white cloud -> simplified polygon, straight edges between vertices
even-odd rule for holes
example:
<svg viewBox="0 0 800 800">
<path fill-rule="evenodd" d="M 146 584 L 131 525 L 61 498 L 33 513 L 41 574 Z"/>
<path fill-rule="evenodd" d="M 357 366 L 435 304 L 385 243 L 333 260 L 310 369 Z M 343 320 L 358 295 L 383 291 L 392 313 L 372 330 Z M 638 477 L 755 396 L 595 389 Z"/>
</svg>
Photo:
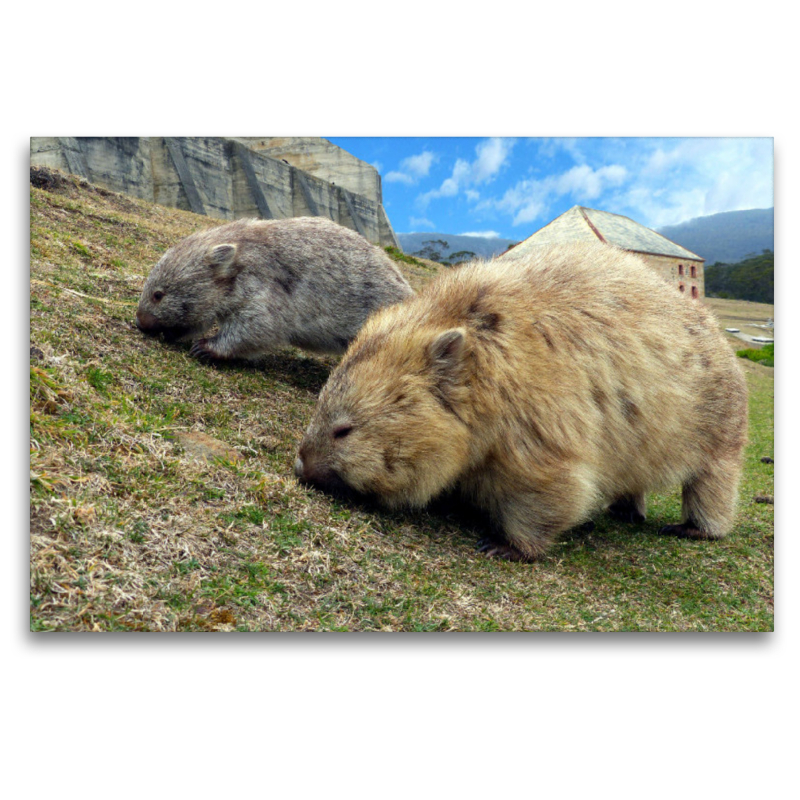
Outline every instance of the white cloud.
<svg viewBox="0 0 800 800">
<path fill-rule="evenodd" d="M 409 185 L 415 183 L 415 179 L 410 175 L 397 171 L 392 171 L 383 176 L 383 181 L 388 182 L 401 182 Z"/>
<path fill-rule="evenodd" d="M 543 215 L 547 207 L 544 202 L 539 201 L 535 199 L 530 199 L 521 206 L 514 216 L 512 222 L 514 226 L 525 223 L 532 222 Z"/>
<path fill-rule="evenodd" d="M 551 159 L 558 155 L 562 151 L 570 155 L 576 163 L 581 164 L 585 162 L 586 157 L 581 148 L 582 139 L 571 137 L 554 137 L 552 138 L 543 138 L 538 140 L 538 153 L 541 158 Z"/>
<path fill-rule="evenodd" d="M 411 228 L 428 227 L 433 229 L 437 226 L 430 219 L 425 218 L 409 217 L 409 224 Z"/>
<path fill-rule="evenodd" d="M 436 195 L 446 197 L 454 196 L 458 191 L 458 181 L 452 177 L 444 180 L 439 190 L 434 190 Z M 431 196 L 434 192 L 427 193 Z"/>
<path fill-rule="evenodd" d="M 438 160 L 438 156 L 429 151 L 424 151 L 417 155 L 409 156 L 401 161 L 399 170 L 389 172 L 383 179 L 388 182 L 400 182 L 410 185 L 415 183 L 420 179 L 427 176 L 433 163 Z"/>
<path fill-rule="evenodd" d="M 697 216 L 704 216 L 726 211 L 771 207 L 774 203 L 772 139 L 740 137 L 716 138 L 696 138 L 657 140 L 641 140 L 645 147 L 639 169 L 629 191 L 618 199 L 631 208 L 641 222 L 652 227 L 675 224 Z"/>
<path fill-rule="evenodd" d="M 627 176 L 627 170 L 622 166 L 616 164 L 602 167 L 596 170 L 585 164 L 574 167 L 557 178 L 555 192 L 560 196 L 570 194 L 580 201 L 593 200 L 609 187 L 617 186 L 624 182 Z"/>
<path fill-rule="evenodd" d="M 567 198 L 576 203 L 626 215 L 649 227 L 655 228 L 726 211 L 774 206 L 773 143 L 771 138 L 723 137 L 654 138 L 649 137 L 588 137 L 578 138 L 531 139 L 527 141 L 537 149 L 529 171 L 500 197 L 483 199 L 474 210 L 500 211 L 510 215 L 514 225 L 548 222 L 553 215 L 552 207 L 558 200 Z"/>
<path fill-rule="evenodd" d="M 702 189 L 685 187 L 677 190 L 668 188 L 651 188 L 645 184 L 640 184 L 609 198 L 610 210 L 624 214 L 649 227 L 655 228 L 680 222 L 693 218 L 706 215 L 705 208 L 705 193 Z"/>
<path fill-rule="evenodd" d="M 455 160 L 449 176 L 433 189 L 416 197 L 420 217 L 433 199 L 466 198 L 475 219 L 484 219 L 474 225 L 494 225 L 498 214 L 510 220 L 514 226 L 540 227 L 556 216 L 555 208 L 578 204 L 622 214 L 654 229 L 696 217 L 734 210 L 774 206 L 773 147 L 772 138 L 722 137 L 659 138 L 647 137 L 608 138 L 588 137 L 573 139 L 527 139 L 528 154 L 516 162 L 527 162 L 504 192 L 491 196 L 491 189 L 499 184 L 495 179 L 507 165 L 515 140 L 489 139 L 479 141 L 471 158 Z"/>
<path fill-rule="evenodd" d="M 481 231 L 479 232 L 465 232 L 458 235 L 473 237 L 486 238 L 499 238 L 500 234 L 495 231 Z"/>
<path fill-rule="evenodd" d="M 420 154 L 408 157 L 401 162 L 401 167 L 406 171 L 418 178 L 427 176 L 433 163 L 439 158 L 429 151 L 424 151 Z"/>
<path fill-rule="evenodd" d="M 480 143 L 476 148 L 478 157 L 470 168 L 470 180 L 476 184 L 480 184 L 493 178 L 500 170 L 510 155 L 515 143 L 513 139 L 495 137 Z"/>
<path fill-rule="evenodd" d="M 577 204 L 595 200 L 608 190 L 622 185 L 629 176 L 628 170 L 620 164 L 611 164 L 594 169 L 584 163 L 559 174 L 553 174 L 541 179 L 523 179 L 506 191 L 500 199 L 491 199 L 479 204 L 479 208 L 494 208 L 512 215 L 512 225 L 529 223 L 544 216 L 552 203 L 565 196 L 572 197 Z"/>
<path fill-rule="evenodd" d="M 417 202 L 421 208 L 426 208 L 430 201 L 442 197 L 453 197 L 462 190 L 471 192 L 470 199 L 477 199 L 477 192 L 469 187 L 489 182 L 494 179 L 507 162 L 516 143 L 515 139 L 494 137 L 481 142 L 475 147 L 476 157 L 472 162 L 457 158 L 451 176 L 443 181 L 439 188 L 428 191 L 417 198 Z"/>
</svg>

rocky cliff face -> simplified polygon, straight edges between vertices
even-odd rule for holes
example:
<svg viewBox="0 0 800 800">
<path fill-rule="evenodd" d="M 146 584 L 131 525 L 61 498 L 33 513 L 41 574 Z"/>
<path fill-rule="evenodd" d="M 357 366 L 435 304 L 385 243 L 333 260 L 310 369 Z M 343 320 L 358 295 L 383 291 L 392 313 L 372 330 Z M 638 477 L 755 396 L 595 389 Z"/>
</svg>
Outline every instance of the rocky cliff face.
<svg viewBox="0 0 800 800">
<path fill-rule="evenodd" d="M 371 165 L 357 158 L 323 138 L 317 137 L 237 137 L 236 141 L 243 143 L 252 150 L 285 162 L 321 180 L 340 186 L 377 204 L 382 204 L 381 178 L 377 170 Z"/>
<path fill-rule="evenodd" d="M 380 176 L 374 168 L 321 138 L 121 137 L 35 137 L 31 139 L 31 164 L 52 167 L 76 174 L 100 186 L 158 203 L 222 219 L 249 217 L 279 219 L 298 216 L 323 216 L 359 232 L 373 244 L 399 246 L 381 202 Z"/>
</svg>

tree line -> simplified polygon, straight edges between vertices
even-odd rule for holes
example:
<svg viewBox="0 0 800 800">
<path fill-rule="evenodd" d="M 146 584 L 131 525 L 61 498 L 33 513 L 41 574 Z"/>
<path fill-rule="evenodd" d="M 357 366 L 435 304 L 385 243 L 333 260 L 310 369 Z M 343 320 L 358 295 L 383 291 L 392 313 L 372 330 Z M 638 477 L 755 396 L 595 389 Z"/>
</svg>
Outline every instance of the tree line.
<svg viewBox="0 0 800 800">
<path fill-rule="evenodd" d="M 774 253 L 770 250 L 765 250 L 759 255 L 750 256 L 739 262 L 731 264 L 718 262 L 705 268 L 705 292 L 707 296 L 728 299 L 735 299 L 774 304 Z"/>
</svg>

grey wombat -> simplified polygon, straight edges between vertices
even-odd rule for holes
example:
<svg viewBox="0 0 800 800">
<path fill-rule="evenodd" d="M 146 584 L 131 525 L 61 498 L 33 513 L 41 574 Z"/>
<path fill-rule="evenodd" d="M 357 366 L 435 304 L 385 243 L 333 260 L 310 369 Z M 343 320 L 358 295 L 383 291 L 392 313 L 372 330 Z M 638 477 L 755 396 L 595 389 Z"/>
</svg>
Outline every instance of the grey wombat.
<svg viewBox="0 0 800 800">
<path fill-rule="evenodd" d="M 746 384 L 736 358 L 710 312 L 698 302 L 681 295 L 632 254 L 600 243 L 547 247 L 519 262 L 501 259 L 447 271 L 413 299 L 375 314 L 365 325 L 323 389 L 294 467 L 299 479 L 329 490 L 346 489 L 376 497 L 388 506 L 421 506 L 445 490 L 456 488 L 498 522 L 506 541 L 485 547 L 489 554 L 512 558 L 533 558 L 543 553 L 556 536 L 605 508 L 630 521 L 644 520 L 646 492 L 681 483 L 683 487 L 683 523 L 664 527 L 662 532 L 693 538 L 719 538 L 729 532 L 734 518 L 747 416 Z"/>
<path fill-rule="evenodd" d="M 388 255 L 355 232 L 326 219 L 314 217 L 272 221 L 240 220 L 191 235 L 166 251 L 145 282 L 136 316 L 137 326 L 145 333 L 177 340 L 201 335 L 218 322 L 220 330 L 215 336 L 195 342 L 191 354 L 210 359 L 251 357 L 285 344 L 317 352 L 342 353 L 372 311 L 414 294 Z"/>
</svg>

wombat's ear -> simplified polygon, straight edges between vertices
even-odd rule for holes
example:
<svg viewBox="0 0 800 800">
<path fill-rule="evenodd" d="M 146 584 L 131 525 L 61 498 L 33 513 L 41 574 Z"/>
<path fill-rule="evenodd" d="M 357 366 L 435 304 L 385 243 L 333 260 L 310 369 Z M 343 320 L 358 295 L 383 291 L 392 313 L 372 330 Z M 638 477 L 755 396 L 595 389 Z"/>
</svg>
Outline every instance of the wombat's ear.
<svg viewBox="0 0 800 800">
<path fill-rule="evenodd" d="M 463 366 L 466 342 L 464 328 L 452 328 L 438 335 L 429 346 L 429 352 L 434 370 L 441 376 L 451 381 L 455 380 L 460 373 Z"/>
<path fill-rule="evenodd" d="M 207 261 L 211 267 L 215 278 L 220 279 L 230 279 L 235 277 L 239 272 L 241 267 L 235 263 L 237 248 L 235 244 L 227 244 L 214 245 L 207 254 Z"/>
</svg>

